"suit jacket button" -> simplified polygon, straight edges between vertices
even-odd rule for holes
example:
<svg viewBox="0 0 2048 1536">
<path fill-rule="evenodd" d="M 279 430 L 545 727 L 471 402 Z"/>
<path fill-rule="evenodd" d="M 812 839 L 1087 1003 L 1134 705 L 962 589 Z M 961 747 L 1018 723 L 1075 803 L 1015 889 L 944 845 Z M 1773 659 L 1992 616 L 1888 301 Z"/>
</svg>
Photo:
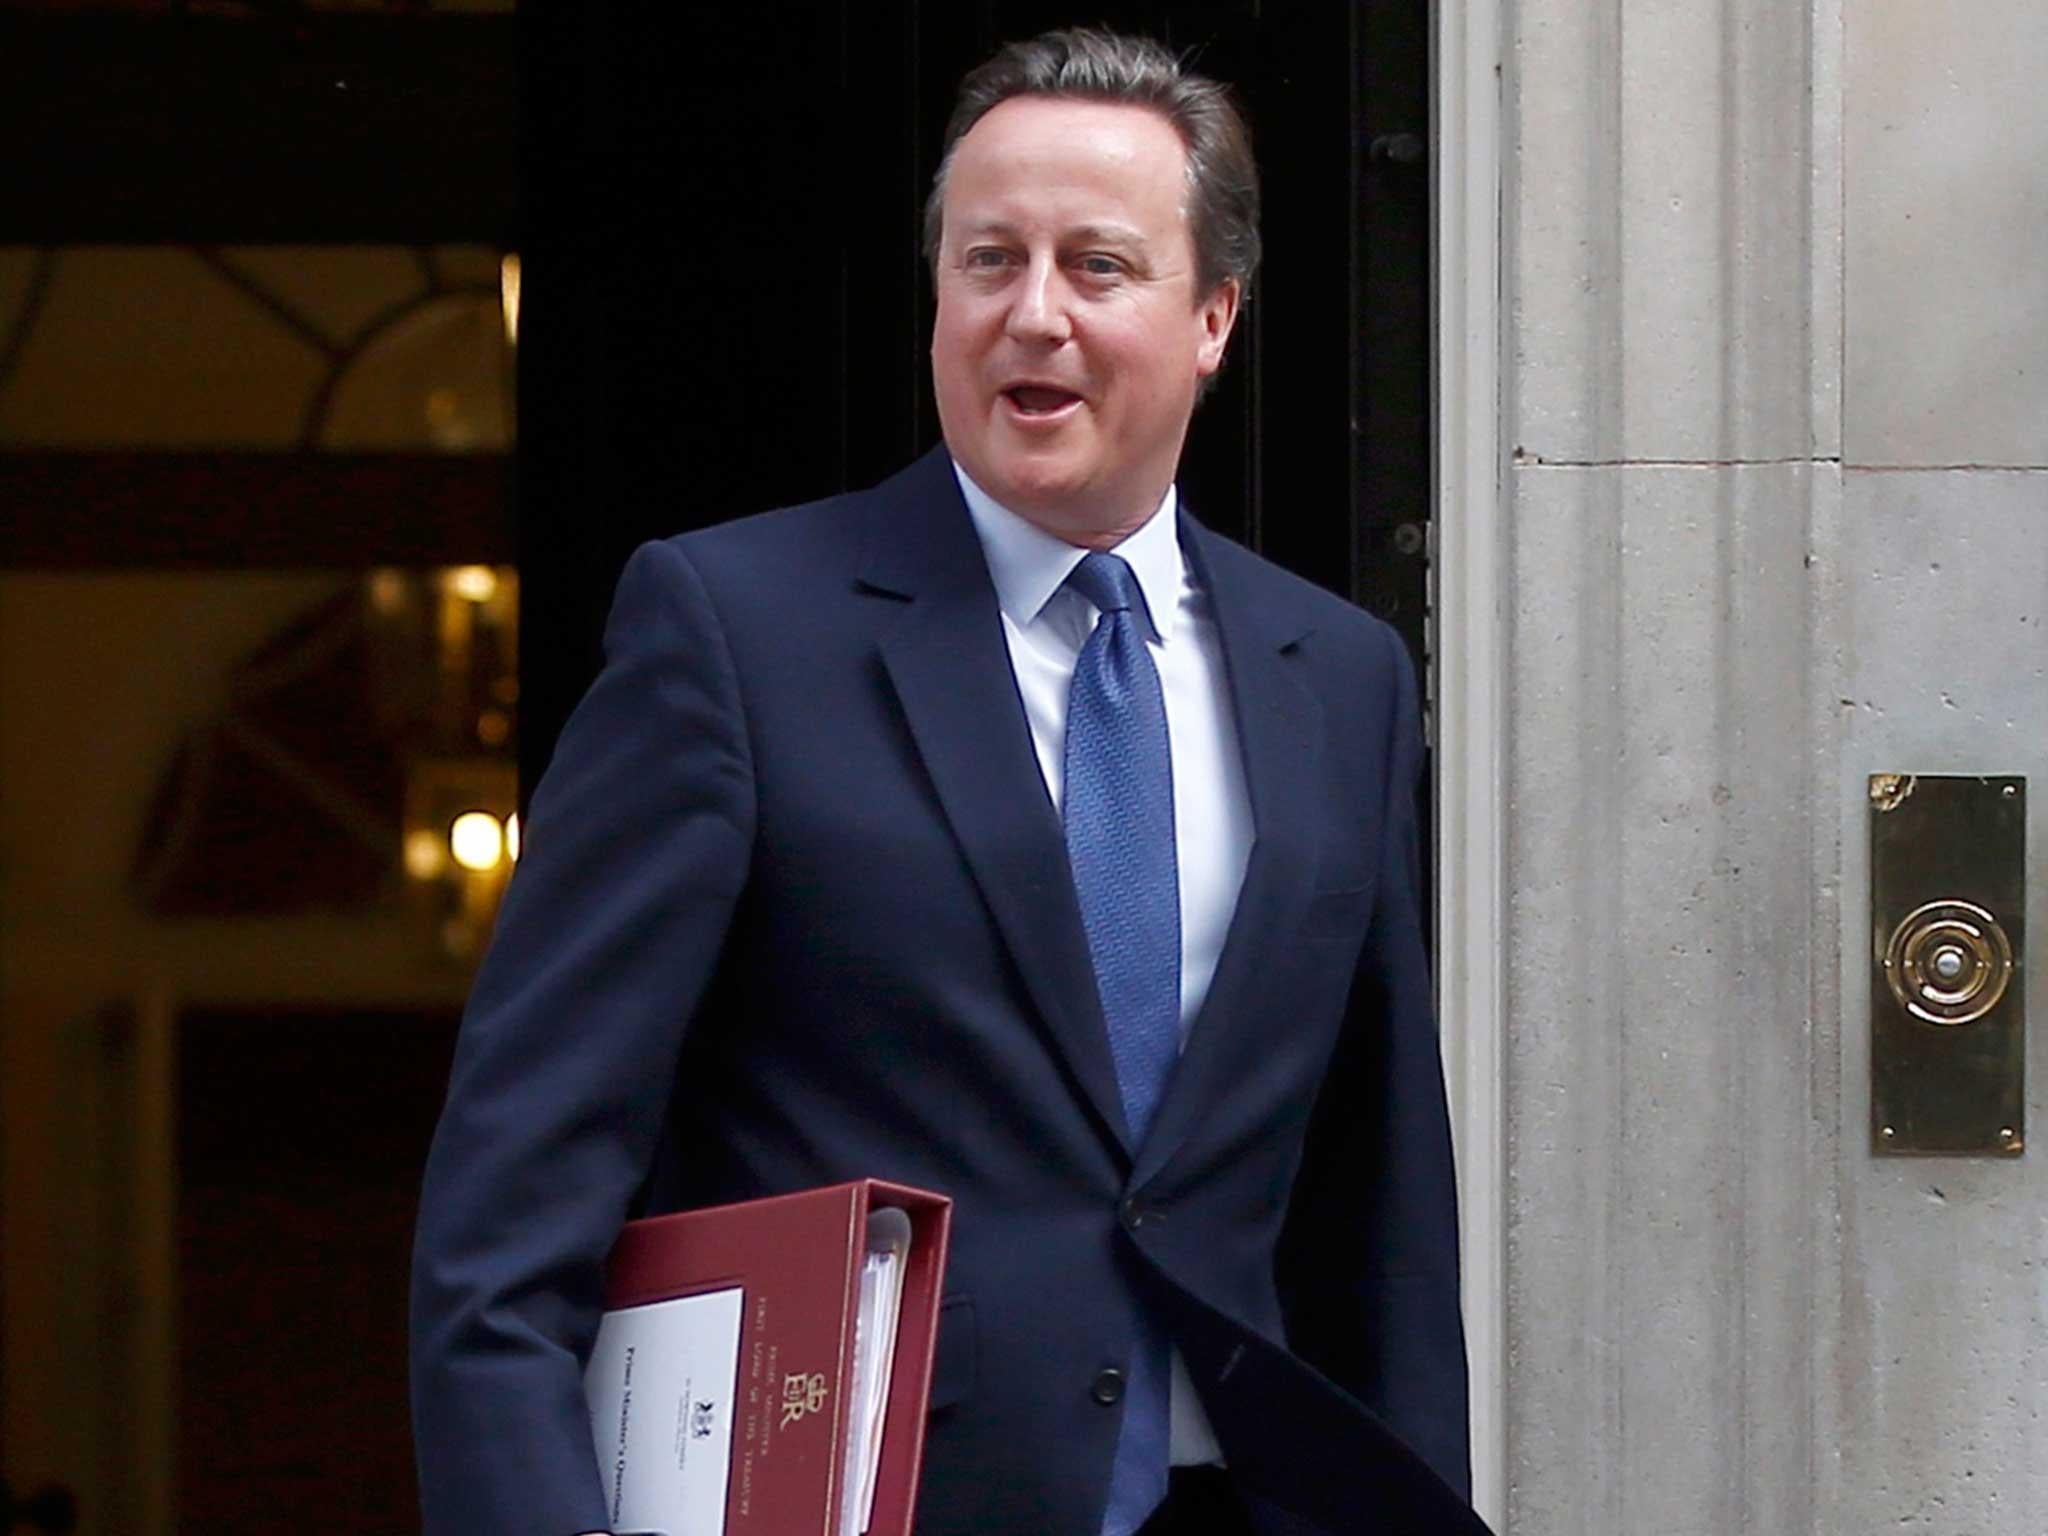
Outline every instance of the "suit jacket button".
<svg viewBox="0 0 2048 1536">
<path fill-rule="evenodd" d="M 1129 1197 L 1122 1204 L 1120 1213 L 1123 1224 L 1127 1230 L 1135 1231 L 1148 1224 L 1156 1224 L 1164 1218 L 1164 1209 L 1159 1205 L 1145 1201 L 1137 1197 Z"/>
<path fill-rule="evenodd" d="M 1125 1382 L 1124 1374 L 1117 1368 L 1104 1368 L 1095 1378 L 1091 1387 L 1091 1395 L 1098 1404 L 1112 1406 L 1119 1402 L 1124 1394 Z"/>
</svg>

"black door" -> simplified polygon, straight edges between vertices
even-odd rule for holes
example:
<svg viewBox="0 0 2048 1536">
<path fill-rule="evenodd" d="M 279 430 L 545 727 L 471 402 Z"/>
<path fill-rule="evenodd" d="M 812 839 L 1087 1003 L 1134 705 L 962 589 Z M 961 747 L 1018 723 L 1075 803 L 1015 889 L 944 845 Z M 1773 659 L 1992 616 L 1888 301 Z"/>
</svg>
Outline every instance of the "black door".
<svg viewBox="0 0 2048 1536">
<path fill-rule="evenodd" d="M 597 639 L 616 572 L 637 541 L 880 480 L 937 440 L 926 358 L 932 298 L 918 248 L 919 215 L 957 78 L 1005 40 L 1080 21 L 1150 32 L 1240 90 L 1251 113 L 1265 185 L 1267 260 L 1230 363 L 1193 427 L 1181 485 L 1204 521 L 1394 620 L 1421 659 L 1428 480 L 1427 6 L 1424 0 L 1060 4 L 1039 0 L 755 1 L 744 6 L 691 8 L 689 30 L 675 29 L 673 8 L 594 4 L 530 14 L 527 31 L 525 300 L 521 343 L 520 534 L 524 580 L 522 763 L 530 786 L 598 663 Z"/>
</svg>

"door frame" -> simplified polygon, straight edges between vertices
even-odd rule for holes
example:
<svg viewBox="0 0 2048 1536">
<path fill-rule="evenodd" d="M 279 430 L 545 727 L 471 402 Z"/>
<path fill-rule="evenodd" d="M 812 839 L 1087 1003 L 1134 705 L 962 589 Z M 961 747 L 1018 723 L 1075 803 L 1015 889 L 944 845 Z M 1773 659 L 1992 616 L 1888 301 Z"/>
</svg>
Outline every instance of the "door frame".
<svg viewBox="0 0 2048 1536">
<path fill-rule="evenodd" d="M 1474 1503 L 1484 1518 L 1504 1532 L 1506 1480 L 1506 1195 L 1504 919 L 1505 582 L 1503 327 L 1504 0 L 1434 0 L 1432 22 L 1434 349 L 1433 663 L 1437 828 L 1436 922 L 1442 1045 L 1459 1168 L 1463 1307 L 1469 1349 Z"/>
</svg>

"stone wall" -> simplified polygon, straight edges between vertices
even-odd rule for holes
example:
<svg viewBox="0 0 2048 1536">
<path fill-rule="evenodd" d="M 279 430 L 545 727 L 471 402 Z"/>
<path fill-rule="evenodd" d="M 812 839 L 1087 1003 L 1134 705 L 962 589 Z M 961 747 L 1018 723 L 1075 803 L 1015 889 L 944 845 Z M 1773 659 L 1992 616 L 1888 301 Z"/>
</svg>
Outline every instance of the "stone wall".
<svg viewBox="0 0 2048 1536">
<path fill-rule="evenodd" d="M 1865 774 L 1879 769 L 2024 772 L 2048 790 L 2048 400 L 2048 15 L 2032 0 L 1957 6 L 1827 0 L 1529 0 L 1511 9 L 1506 86 L 1507 781 L 1508 1525 L 1515 1536 L 2048 1530 L 2042 1254 L 2048 1207 L 2030 1163 L 1875 1161 L 1868 1150 Z"/>
</svg>

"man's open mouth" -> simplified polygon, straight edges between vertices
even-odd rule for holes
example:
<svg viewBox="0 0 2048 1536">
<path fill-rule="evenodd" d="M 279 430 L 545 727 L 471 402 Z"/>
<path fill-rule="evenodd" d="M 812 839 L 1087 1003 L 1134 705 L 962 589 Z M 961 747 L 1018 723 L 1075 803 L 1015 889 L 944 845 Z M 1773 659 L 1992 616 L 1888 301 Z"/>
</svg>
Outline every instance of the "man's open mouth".
<svg viewBox="0 0 2048 1536">
<path fill-rule="evenodd" d="M 1029 416 L 1037 416 L 1054 414 L 1078 402 L 1081 397 L 1074 392 L 1050 386 L 1020 385 L 1003 391 L 1004 395 L 1020 413 Z"/>
</svg>

